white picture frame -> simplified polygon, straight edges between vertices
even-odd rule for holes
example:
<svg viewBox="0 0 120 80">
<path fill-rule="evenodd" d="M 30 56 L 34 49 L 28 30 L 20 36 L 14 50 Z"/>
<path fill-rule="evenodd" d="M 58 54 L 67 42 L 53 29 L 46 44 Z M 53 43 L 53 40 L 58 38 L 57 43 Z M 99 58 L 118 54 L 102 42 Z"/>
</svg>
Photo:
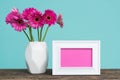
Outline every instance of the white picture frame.
<svg viewBox="0 0 120 80">
<path fill-rule="evenodd" d="M 53 54 L 52 55 L 52 75 L 100 75 L 100 40 L 54 40 L 52 43 Z M 92 67 L 62 67 L 61 68 L 60 63 L 61 55 L 60 57 L 61 52 L 61 48 L 91 48 L 92 50 Z"/>
</svg>

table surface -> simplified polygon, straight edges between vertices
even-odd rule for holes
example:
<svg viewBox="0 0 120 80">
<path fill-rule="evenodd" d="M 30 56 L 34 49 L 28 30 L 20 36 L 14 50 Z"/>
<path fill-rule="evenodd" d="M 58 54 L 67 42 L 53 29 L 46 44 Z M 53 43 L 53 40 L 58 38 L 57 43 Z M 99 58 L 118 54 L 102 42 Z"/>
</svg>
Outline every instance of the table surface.
<svg viewBox="0 0 120 80">
<path fill-rule="evenodd" d="M 97 76 L 99 75 L 95 76 L 85 76 L 87 75 L 83 76 L 79 75 L 78 77 L 78 75 L 74 76 L 53 76 L 52 74 L 52 70 L 50 69 L 47 70 L 46 73 L 42 74 L 36 74 L 38 75 L 34 74 L 30 74 L 26 69 L 9 69 L 11 70 L 7 69 L 2 70 L 4 69 L 0 69 L 0 80 L 120 80 L 120 69 L 102 69 L 101 71 L 101 75 Z"/>
</svg>

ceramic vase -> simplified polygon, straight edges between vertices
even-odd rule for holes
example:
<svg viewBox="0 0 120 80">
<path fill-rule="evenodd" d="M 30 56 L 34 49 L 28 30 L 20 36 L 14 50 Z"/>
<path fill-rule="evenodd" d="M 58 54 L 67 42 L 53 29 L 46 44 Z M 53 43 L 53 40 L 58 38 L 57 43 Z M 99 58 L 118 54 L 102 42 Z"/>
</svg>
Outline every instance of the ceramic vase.
<svg viewBox="0 0 120 80">
<path fill-rule="evenodd" d="M 47 68 L 48 59 L 47 48 L 46 42 L 29 42 L 29 43 L 26 48 L 25 56 L 27 68 L 30 73 L 33 74 L 38 74 L 45 73 Z"/>
</svg>

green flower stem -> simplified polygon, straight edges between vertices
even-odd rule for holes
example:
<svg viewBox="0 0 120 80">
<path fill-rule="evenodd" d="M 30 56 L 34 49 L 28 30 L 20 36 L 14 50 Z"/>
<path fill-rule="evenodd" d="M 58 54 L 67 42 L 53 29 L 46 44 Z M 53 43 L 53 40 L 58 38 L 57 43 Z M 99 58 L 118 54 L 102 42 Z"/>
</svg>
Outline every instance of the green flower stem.
<svg viewBox="0 0 120 80">
<path fill-rule="evenodd" d="M 39 41 L 43 41 L 41 40 L 42 38 L 42 34 L 43 26 L 40 30 L 39 37 L 40 35 Z"/>
<path fill-rule="evenodd" d="M 30 39 L 28 35 L 25 31 L 24 29 L 23 31 L 24 33 L 30 42 Z"/>
<path fill-rule="evenodd" d="M 31 40 L 32 43 L 34 40 L 33 36 L 32 35 L 32 30 L 30 26 L 29 28 L 29 32 Z"/>
<path fill-rule="evenodd" d="M 44 41 L 48 31 L 49 27 L 50 26 L 48 26 L 43 37 L 42 41 Z"/>
<path fill-rule="evenodd" d="M 38 40 L 39 42 L 39 28 L 37 28 Z"/>
</svg>

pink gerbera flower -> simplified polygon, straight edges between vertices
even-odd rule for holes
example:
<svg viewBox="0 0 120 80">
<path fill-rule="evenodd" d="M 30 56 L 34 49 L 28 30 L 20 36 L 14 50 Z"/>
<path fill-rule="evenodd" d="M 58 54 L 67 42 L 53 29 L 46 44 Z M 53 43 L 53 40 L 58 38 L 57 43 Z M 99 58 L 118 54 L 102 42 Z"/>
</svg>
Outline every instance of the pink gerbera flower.
<svg viewBox="0 0 120 80">
<path fill-rule="evenodd" d="M 63 27 L 63 21 L 62 16 L 63 15 L 59 14 L 57 20 L 57 24 L 59 24 L 62 29 Z"/>
<path fill-rule="evenodd" d="M 29 18 L 31 14 L 32 13 L 38 11 L 34 8 L 27 8 L 23 11 L 22 15 L 25 20 L 29 20 Z"/>
<path fill-rule="evenodd" d="M 18 9 L 15 8 L 13 9 L 12 10 L 6 17 L 6 22 L 7 24 L 11 24 L 12 27 L 17 31 L 23 31 L 21 30 L 26 29 L 26 24 L 23 19 L 21 15 L 18 10 Z"/>
<path fill-rule="evenodd" d="M 28 22 L 30 26 L 34 28 L 38 28 L 43 26 L 43 22 L 42 13 L 39 11 L 35 11 L 31 13 L 28 19 Z"/>
<path fill-rule="evenodd" d="M 52 26 L 50 25 L 55 24 L 56 20 L 56 13 L 54 11 L 47 9 L 49 10 L 45 10 L 45 12 L 43 16 L 44 22 L 46 24 L 48 24 L 48 26 Z"/>
</svg>

